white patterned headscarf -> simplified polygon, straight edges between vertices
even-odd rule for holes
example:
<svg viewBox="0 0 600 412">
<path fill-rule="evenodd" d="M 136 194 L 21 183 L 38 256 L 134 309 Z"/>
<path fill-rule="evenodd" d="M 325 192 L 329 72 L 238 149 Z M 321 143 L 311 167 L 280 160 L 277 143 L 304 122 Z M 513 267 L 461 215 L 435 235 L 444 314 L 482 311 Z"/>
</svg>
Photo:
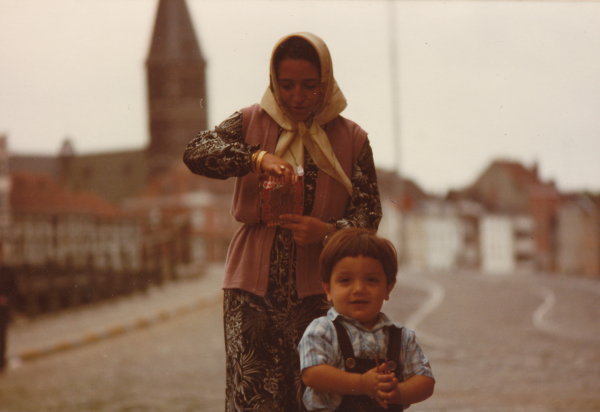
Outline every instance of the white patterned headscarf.
<svg viewBox="0 0 600 412">
<path fill-rule="evenodd" d="M 330 175 L 344 185 L 350 195 L 352 195 L 352 185 L 349 178 L 344 172 L 335 155 L 325 132 L 321 126 L 331 121 L 346 108 L 347 103 L 333 76 L 333 69 L 329 50 L 321 38 L 311 33 L 301 32 L 288 35 L 278 41 L 273 50 L 270 66 L 270 85 L 263 96 L 260 105 L 284 130 L 277 143 L 274 155 L 282 158 L 295 167 L 304 165 L 304 146 L 320 170 Z M 280 45 L 292 37 L 300 37 L 308 41 L 314 48 L 319 56 L 321 69 L 320 94 L 314 115 L 304 122 L 296 122 L 280 97 L 278 83 L 274 61 L 275 52 Z"/>
</svg>

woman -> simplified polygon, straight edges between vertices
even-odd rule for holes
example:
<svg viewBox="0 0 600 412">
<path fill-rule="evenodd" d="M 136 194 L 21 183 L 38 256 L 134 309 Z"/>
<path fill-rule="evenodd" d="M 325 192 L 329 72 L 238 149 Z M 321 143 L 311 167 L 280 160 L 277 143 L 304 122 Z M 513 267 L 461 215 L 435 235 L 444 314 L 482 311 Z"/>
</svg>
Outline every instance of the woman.
<svg viewBox="0 0 600 412">
<path fill-rule="evenodd" d="M 325 315 L 328 307 L 316 267 L 324 238 L 333 231 L 350 226 L 377 229 L 381 216 L 381 208 L 372 153 L 366 134 L 359 126 L 338 114 L 346 107 L 346 101 L 334 78 L 329 51 L 321 38 L 309 33 L 295 33 L 281 39 L 274 48 L 270 66 L 270 83 L 260 103 L 237 112 L 212 131 L 202 132 L 187 146 L 183 161 L 196 174 L 219 179 L 237 177 L 231 214 L 243 224 L 234 237 L 229 248 L 224 283 L 224 322 L 227 364 L 226 411 L 258 410 L 289 411 L 305 410 L 302 401 L 303 387 L 300 375 L 297 345 L 305 329 L 314 318 Z M 298 172 L 303 173 L 303 214 L 282 214 L 283 224 L 269 227 L 260 221 L 259 174 L 282 177 L 287 184 Z"/>
</svg>

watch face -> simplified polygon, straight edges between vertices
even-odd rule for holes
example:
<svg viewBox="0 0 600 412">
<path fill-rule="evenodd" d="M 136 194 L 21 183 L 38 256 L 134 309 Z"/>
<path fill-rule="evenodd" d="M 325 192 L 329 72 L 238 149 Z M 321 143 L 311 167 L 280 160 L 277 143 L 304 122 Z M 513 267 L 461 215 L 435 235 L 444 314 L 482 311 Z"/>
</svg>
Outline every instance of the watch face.
<svg viewBox="0 0 600 412">
<path fill-rule="evenodd" d="M 395 371 L 397 366 L 395 361 L 388 361 L 386 365 L 388 371 L 391 372 Z"/>
</svg>

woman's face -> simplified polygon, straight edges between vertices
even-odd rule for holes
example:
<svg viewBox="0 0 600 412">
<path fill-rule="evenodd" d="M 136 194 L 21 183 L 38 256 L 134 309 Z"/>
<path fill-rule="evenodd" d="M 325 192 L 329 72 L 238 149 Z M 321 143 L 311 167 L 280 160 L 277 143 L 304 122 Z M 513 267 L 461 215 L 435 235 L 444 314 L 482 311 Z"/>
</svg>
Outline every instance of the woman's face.
<svg viewBox="0 0 600 412">
<path fill-rule="evenodd" d="M 277 69 L 279 94 L 283 103 L 297 122 L 302 122 L 306 120 L 315 112 L 320 93 L 320 81 L 319 70 L 311 63 L 305 60 L 300 60 L 284 59 L 279 64 Z"/>
</svg>

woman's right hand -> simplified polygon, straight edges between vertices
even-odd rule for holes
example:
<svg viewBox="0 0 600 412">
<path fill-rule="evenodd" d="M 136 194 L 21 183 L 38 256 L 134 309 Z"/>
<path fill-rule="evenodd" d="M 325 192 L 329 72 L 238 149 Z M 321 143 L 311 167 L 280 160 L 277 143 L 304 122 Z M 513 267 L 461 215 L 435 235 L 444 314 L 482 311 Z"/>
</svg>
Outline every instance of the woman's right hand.
<svg viewBox="0 0 600 412">
<path fill-rule="evenodd" d="M 260 167 L 261 171 L 271 176 L 284 176 L 284 185 L 291 184 L 291 180 L 294 173 L 293 166 L 286 161 L 270 153 L 266 153 L 263 157 Z"/>
</svg>

